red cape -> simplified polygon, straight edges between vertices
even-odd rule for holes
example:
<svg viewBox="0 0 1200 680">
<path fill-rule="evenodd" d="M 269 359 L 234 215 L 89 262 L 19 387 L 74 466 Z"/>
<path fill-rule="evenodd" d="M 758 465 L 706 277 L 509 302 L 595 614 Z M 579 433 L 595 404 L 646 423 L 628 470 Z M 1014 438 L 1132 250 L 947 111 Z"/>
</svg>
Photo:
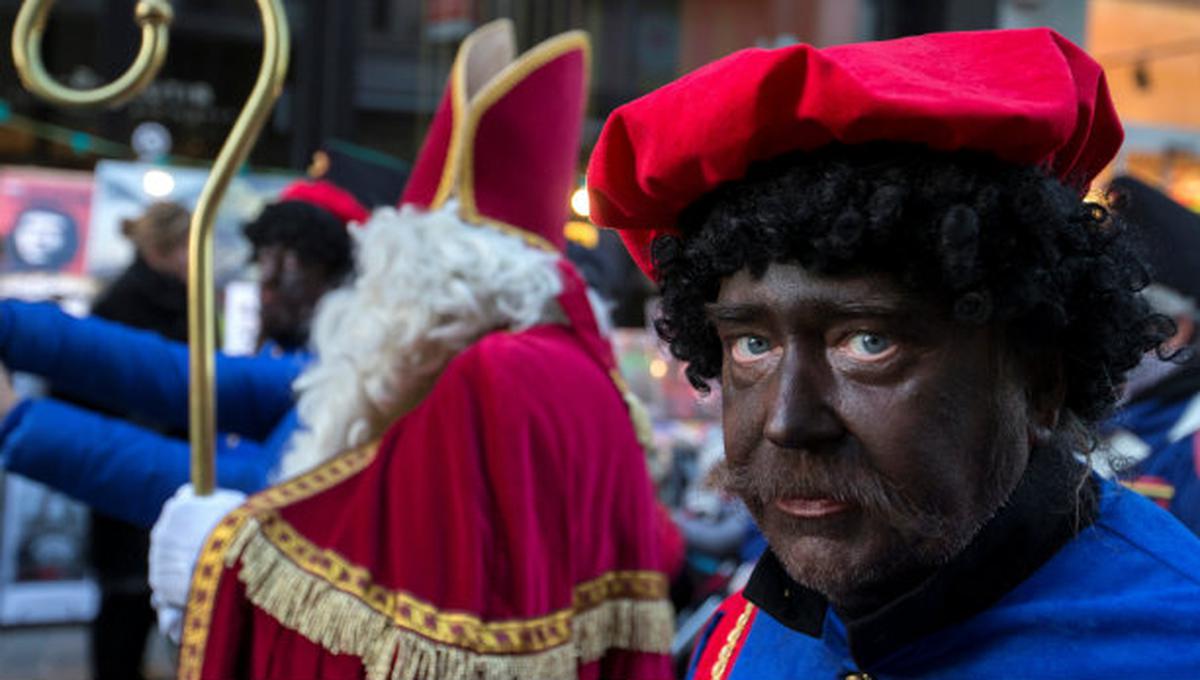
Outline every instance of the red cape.
<svg viewBox="0 0 1200 680">
<path fill-rule="evenodd" d="M 674 628 L 667 592 L 667 546 L 645 459 L 620 390 L 614 385 L 612 353 L 597 331 L 577 276 L 567 271 L 561 303 L 572 325 L 542 325 L 520 333 L 492 332 L 452 360 L 422 404 L 392 425 L 378 443 L 343 454 L 306 475 L 260 493 L 230 515 L 211 534 L 194 573 L 180 659 L 180 678 L 387 678 L 672 677 L 667 654 Z"/>
</svg>

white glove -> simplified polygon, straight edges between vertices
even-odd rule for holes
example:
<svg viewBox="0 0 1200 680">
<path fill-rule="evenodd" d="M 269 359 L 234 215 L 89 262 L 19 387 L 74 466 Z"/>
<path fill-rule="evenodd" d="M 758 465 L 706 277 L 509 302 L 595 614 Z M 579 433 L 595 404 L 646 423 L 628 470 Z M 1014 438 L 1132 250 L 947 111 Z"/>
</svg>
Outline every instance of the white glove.
<svg viewBox="0 0 1200 680">
<path fill-rule="evenodd" d="M 190 484 L 185 484 L 165 504 L 151 531 L 149 557 L 149 583 L 153 592 L 151 601 L 157 611 L 160 629 L 176 643 L 180 641 L 183 617 L 193 570 L 207 536 L 228 512 L 244 502 L 246 496 L 242 492 L 218 489 L 210 496 L 196 497 Z"/>
</svg>

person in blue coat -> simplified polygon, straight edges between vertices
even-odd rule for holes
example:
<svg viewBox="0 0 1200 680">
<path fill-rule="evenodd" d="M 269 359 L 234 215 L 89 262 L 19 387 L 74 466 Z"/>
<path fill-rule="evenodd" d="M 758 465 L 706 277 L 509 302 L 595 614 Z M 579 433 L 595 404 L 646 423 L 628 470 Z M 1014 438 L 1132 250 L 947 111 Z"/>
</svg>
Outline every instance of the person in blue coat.
<svg viewBox="0 0 1200 680">
<path fill-rule="evenodd" d="M 1172 324 L 1137 292 L 1148 283 L 1126 223 L 1085 198 L 1091 181 L 1117 153 L 1123 134 L 1099 64 L 1059 34 L 1043 28 L 949 33 L 819 49 L 806 45 L 735 53 L 612 112 L 588 164 L 592 220 L 620 231 L 636 261 L 661 284 L 662 300 L 656 328 L 699 391 L 720 384 L 726 459 L 714 471 L 716 485 L 742 499 L 769 544 L 743 590 L 726 599 L 702 630 L 687 675 L 694 679 L 805 678 L 838 679 L 1200 677 L 1200 541 L 1171 514 L 1128 489 L 1093 474 L 1087 460 L 1121 393 L 1125 373 L 1169 337 Z"/>
<path fill-rule="evenodd" d="M 10 370 L 39 374 L 58 393 L 129 416 L 131 421 L 112 417 L 52 398 L 0 399 L 0 466 L 65 493 L 106 514 L 143 527 L 150 527 L 167 498 L 189 478 L 189 444 L 134 422 L 154 424 L 166 430 L 187 431 L 188 381 L 187 345 L 154 334 L 96 318 L 74 319 L 53 305 L 0 300 L 0 363 Z M 216 364 L 217 396 L 217 481 L 221 486 L 251 492 L 264 488 L 297 422 L 291 385 L 309 360 L 306 342 L 312 313 L 320 297 L 343 282 L 354 267 L 348 222 L 365 220 L 367 213 L 348 192 L 326 182 L 302 182 L 292 185 L 245 228 L 259 272 L 261 334 L 259 354 L 247 357 L 218 355 Z"/>
</svg>

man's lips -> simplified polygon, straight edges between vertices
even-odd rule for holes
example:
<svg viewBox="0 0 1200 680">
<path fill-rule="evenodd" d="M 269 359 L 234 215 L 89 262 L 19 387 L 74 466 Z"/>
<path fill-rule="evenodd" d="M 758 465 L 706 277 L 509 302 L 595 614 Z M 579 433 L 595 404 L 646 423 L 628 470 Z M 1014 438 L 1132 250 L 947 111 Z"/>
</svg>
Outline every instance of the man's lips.
<svg viewBox="0 0 1200 680">
<path fill-rule="evenodd" d="M 800 518 L 819 518 L 834 515 L 850 509 L 852 504 L 828 498 L 816 497 L 817 498 L 794 497 L 780 499 L 775 502 L 775 507 L 783 513 Z"/>
</svg>

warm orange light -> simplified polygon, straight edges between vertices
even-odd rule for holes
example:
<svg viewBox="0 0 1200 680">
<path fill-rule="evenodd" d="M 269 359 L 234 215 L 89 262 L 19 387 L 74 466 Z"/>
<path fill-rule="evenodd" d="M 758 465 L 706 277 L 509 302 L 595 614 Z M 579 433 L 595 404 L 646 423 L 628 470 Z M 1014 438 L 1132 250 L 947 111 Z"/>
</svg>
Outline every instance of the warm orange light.
<svg viewBox="0 0 1200 680">
<path fill-rule="evenodd" d="M 598 244 L 599 237 L 597 228 L 593 225 L 585 221 L 573 220 L 567 222 L 564 226 L 564 234 L 567 240 L 589 249 L 594 249 Z"/>
<path fill-rule="evenodd" d="M 668 366 L 667 362 L 660 358 L 654 358 L 649 365 L 649 369 L 651 376 L 657 379 L 660 379 L 666 376 L 668 372 Z"/>
</svg>

